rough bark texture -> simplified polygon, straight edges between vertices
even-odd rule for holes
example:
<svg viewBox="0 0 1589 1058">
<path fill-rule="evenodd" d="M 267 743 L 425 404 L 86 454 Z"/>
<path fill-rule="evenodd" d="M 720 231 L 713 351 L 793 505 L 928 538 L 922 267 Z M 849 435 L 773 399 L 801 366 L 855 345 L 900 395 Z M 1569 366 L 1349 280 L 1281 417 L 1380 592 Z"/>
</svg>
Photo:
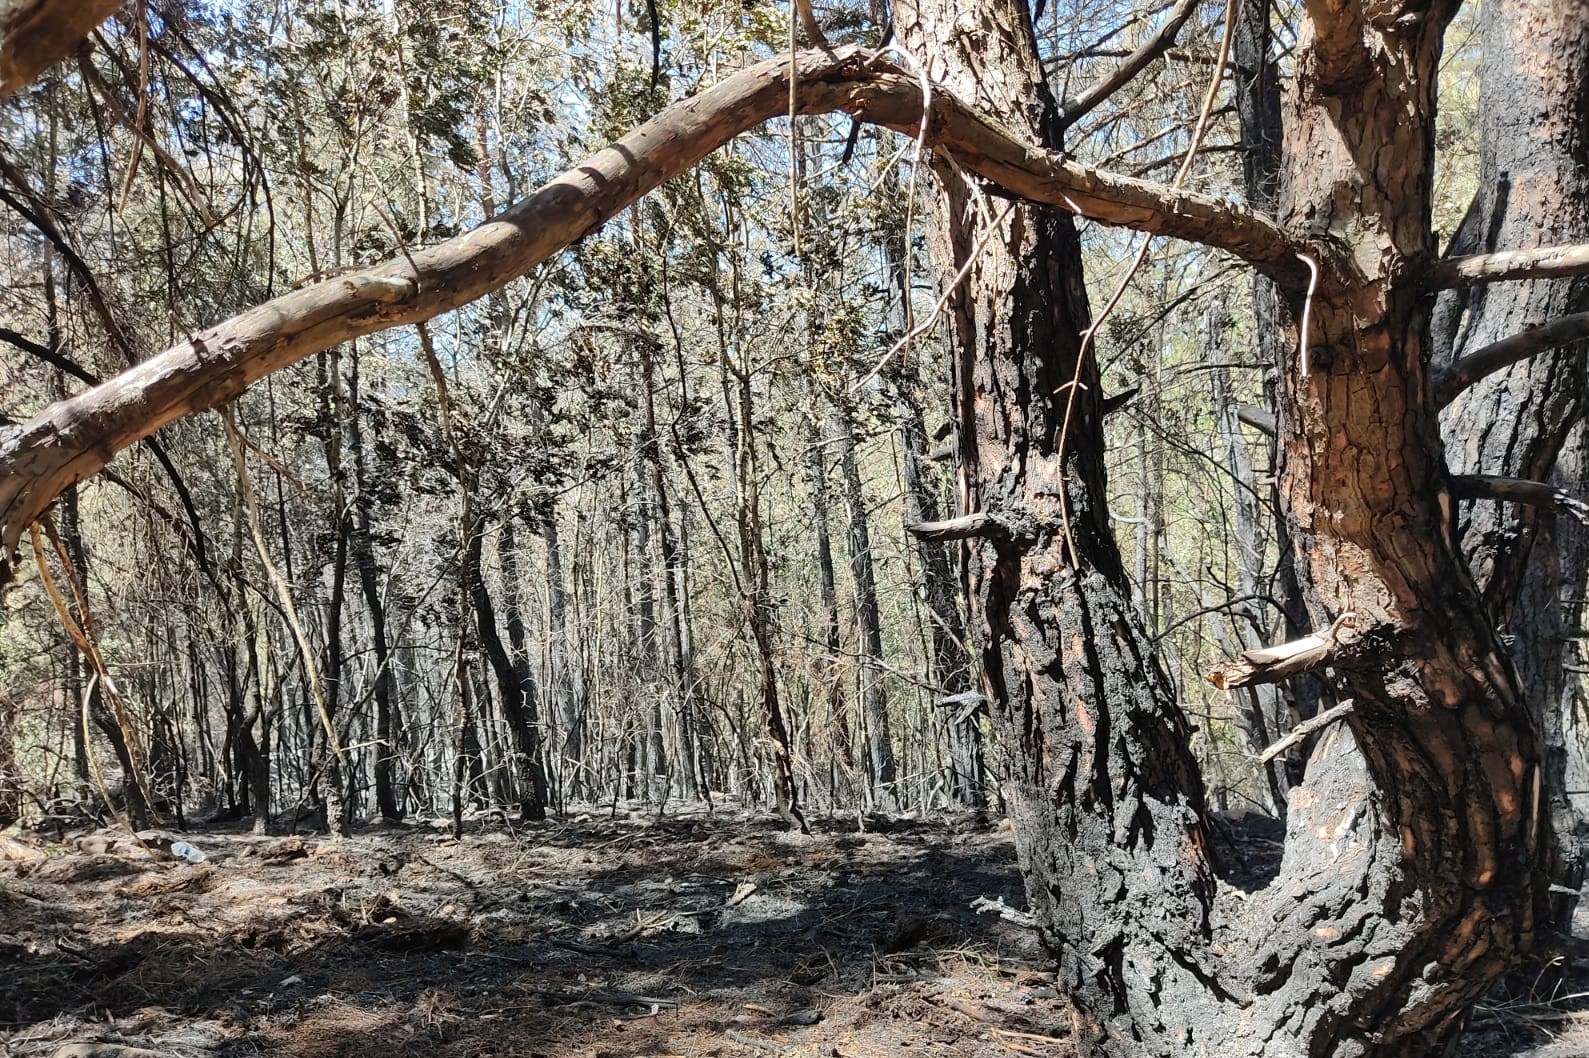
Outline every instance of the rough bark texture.
<svg viewBox="0 0 1589 1058">
<path fill-rule="evenodd" d="M 1471 254 L 1531 248 L 1589 240 L 1589 20 L 1580 6 L 1536 0 L 1497 0 L 1482 9 L 1480 188 L 1457 249 Z M 1450 401 L 1442 420 L 1452 472 L 1509 476 L 1544 482 L 1581 494 L 1584 484 L 1585 322 L 1589 322 L 1589 278 L 1536 281 L 1452 292 L 1442 299 L 1442 313 L 1459 322 L 1449 347 L 1434 348 L 1435 361 L 1461 365 L 1435 393 L 1436 402 Z M 1585 771 L 1582 679 L 1567 674 L 1576 659 L 1586 565 L 1584 533 L 1576 521 L 1523 505 L 1481 502 L 1462 506 L 1461 541 L 1496 625 L 1506 636 L 1545 745 L 1545 779 L 1559 851 L 1556 881 L 1576 891 L 1589 838 L 1589 772 Z M 1477 378 L 1488 361 L 1519 357 L 1503 370 Z M 1541 339 L 1580 339 L 1555 352 L 1541 351 Z M 1570 900 L 1556 909 L 1558 920 L 1570 916 Z"/>
<path fill-rule="evenodd" d="M 970 543 L 967 573 L 987 698 L 1012 760 L 1010 794 L 1027 891 L 1043 937 L 1058 961 L 1060 980 L 1081 1013 L 1077 1043 L 1122 1054 L 1193 1054 L 1207 1009 L 1188 1001 L 1212 973 L 1205 944 L 1215 880 L 1205 858 L 1201 787 L 1190 751 L 1190 731 L 1129 601 L 1132 592 L 1108 524 L 1102 468 L 1102 428 L 1096 371 L 1089 357 L 1078 372 L 1079 332 L 1087 321 L 1077 238 L 1069 218 L 1016 206 L 949 300 L 954 326 L 951 359 L 966 512 L 1007 516 L 1029 527 L 1029 534 Z M 937 84 L 995 114 L 1047 149 L 1057 148 L 1057 119 L 1034 55 L 1024 6 L 1005 2 L 929 2 L 895 5 L 897 31 Z M 991 211 L 979 189 L 945 166 L 938 171 L 944 193 L 929 228 L 939 275 L 955 276 L 975 251 Z"/>
<path fill-rule="evenodd" d="M 1202 825 L 1203 801 L 1184 722 L 1138 623 L 1106 522 L 1094 368 L 1076 364 L 1075 332 L 1085 320 L 1072 238 L 1062 222 L 1016 209 L 953 298 L 956 385 L 968 511 L 994 515 L 976 524 L 1024 527 L 971 545 L 970 584 L 983 647 L 984 683 L 1013 761 L 1018 843 L 1034 910 L 1079 1015 L 1077 1041 L 1084 1051 L 1123 1055 L 1402 1055 L 1438 1053 L 1471 1003 L 1530 946 L 1542 899 L 1545 835 L 1533 734 L 1514 677 L 1452 538 L 1448 478 L 1425 378 L 1428 300 L 1419 282 L 1429 271 L 1434 77 L 1448 7 L 1410 4 L 1388 9 L 1319 4 L 1307 7 L 1299 42 L 1280 218 L 1323 270 L 1318 292 L 1279 276 L 1291 320 L 1311 319 L 1305 352 L 1288 342 L 1279 351 L 1280 498 L 1314 628 L 1342 628 L 1327 654 L 1357 706 L 1316 748 L 1306 784 L 1292 795 L 1286 856 L 1279 878 L 1247 900 L 1231 900 L 1216 883 Z M 901 38 L 950 92 L 1000 115 L 1051 150 L 1050 123 L 1021 7 L 990 1 L 970 6 L 930 1 L 896 7 Z M 937 266 L 945 277 L 959 272 L 984 222 L 977 190 L 946 169 Z M 1067 394 L 1076 398 L 1061 442 Z"/>
<path fill-rule="evenodd" d="M 72 53 L 91 31 L 121 6 L 121 0 L 0 0 L 0 95 L 7 95 L 22 89 L 53 63 Z"/>
</svg>

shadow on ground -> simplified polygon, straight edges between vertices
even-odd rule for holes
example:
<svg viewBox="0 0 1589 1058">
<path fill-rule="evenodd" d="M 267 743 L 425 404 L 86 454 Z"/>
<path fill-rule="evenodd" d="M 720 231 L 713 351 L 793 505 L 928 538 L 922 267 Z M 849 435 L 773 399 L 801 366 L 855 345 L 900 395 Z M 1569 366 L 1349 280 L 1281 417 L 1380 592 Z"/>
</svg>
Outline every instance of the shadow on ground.
<svg viewBox="0 0 1589 1058">
<path fill-rule="evenodd" d="M 213 856 L 201 867 L 116 853 L 57 855 L 0 873 L 0 1044 L 16 1055 L 47 1053 L 63 1041 L 94 1039 L 131 1043 L 182 1056 L 263 1054 L 329 1058 L 358 1055 L 584 1055 L 812 1053 L 871 1056 L 906 1046 L 964 1054 L 1069 1054 L 1063 1019 L 1029 930 L 970 907 L 976 896 L 1022 905 L 1009 836 L 972 824 L 894 824 L 885 834 L 834 823 L 809 839 L 748 820 L 609 821 L 587 818 L 518 833 L 479 831 L 456 843 L 427 828 L 367 831 L 346 842 L 215 834 L 191 838 Z"/>
</svg>

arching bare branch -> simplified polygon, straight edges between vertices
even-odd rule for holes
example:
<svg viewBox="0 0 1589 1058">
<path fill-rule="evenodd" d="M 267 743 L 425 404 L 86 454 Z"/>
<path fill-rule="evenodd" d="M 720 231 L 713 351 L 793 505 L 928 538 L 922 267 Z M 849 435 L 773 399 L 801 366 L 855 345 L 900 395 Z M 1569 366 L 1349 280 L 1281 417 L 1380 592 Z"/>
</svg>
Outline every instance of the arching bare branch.
<svg viewBox="0 0 1589 1058">
<path fill-rule="evenodd" d="M 768 59 L 689 99 L 682 100 L 473 230 L 437 245 L 288 293 L 213 326 L 83 394 L 55 403 L 0 438 L 0 554 L 10 556 L 24 531 L 64 488 L 101 470 L 117 452 L 185 415 L 223 405 L 269 374 L 351 338 L 426 320 L 466 304 L 524 274 L 599 226 L 663 182 L 689 169 L 734 137 L 787 111 L 792 64 L 802 113 L 845 111 L 867 121 L 913 134 L 920 126 L 922 97 L 917 81 L 860 48 Z M 1015 196 L 1079 213 L 1102 222 L 1197 241 L 1235 254 L 1294 289 L 1298 282 L 1297 246 L 1270 220 L 1221 200 L 1098 171 L 1026 144 L 997 123 L 943 92 L 933 92 L 929 140 L 961 165 Z M 0 563 L 0 586 L 9 579 L 9 566 Z"/>
</svg>

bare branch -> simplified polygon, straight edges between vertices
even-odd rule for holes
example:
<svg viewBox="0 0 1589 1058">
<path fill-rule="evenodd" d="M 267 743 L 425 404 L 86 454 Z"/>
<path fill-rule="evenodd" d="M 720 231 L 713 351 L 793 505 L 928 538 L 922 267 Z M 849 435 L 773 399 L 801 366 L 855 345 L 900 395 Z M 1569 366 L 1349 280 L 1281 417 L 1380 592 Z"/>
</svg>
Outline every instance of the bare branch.
<svg viewBox="0 0 1589 1058">
<path fill-rule="evenodd" d="M 1240 422 L 1252 427 L 1269 436 L 1274 437 L 1277 428 L 1275 415 L 1269 410 L 1256 405 L 1243 403 L 1236 406 L 1236 417 Z"/>
<path fill-rule="evenodd" d="M 1458 475 L 1452 477 L 1452 492 L 1458 499 L 1509 502 L 1550 509 L 1570 515 L 1582 523 L 1589 526 L 1589 504 L 1548 483 L 1511 477 L 1488 475 Z"/>
<path fill-rule="evenodd" d="M 1338 617 L 1329 628 L 1290 642 L 1271 647 L 1246 651 L 1239 657 L 1220 663 L 1206 675 L 1207 682 L 1222 690 L 1255 684 L 1275 683 L 1297 674 L 1317 669 L 1333 662 L 1339 648 L 1347 642 L 1355 625 L 1355 614 L 1348 612 Z"/>
<path fill-rule="evenodd" d="M 1079 97 L 1063 106 L 1060 120 L 1062 128 L 1068 128 L 1136 77 L 1141 70 L 1175 45 L 1177 35 L 1196 9 L 1198 0 L 1179 0 L 1157 32 L 1123 60 L 1108 77 L 1084 90 Z"/>
<path fill-rule="evenodd" d="M 982 538 L 1005 540 L 1027 539 L 1033 535 L 1034 528 L 1028 519 L 1010 514 L 984 511 L 935 522 L 914 523 L 906 526 L 907 531 L 922 539 L 932 541 L 946 541 Z"/>
<path fill-rule="evenodd" d="M 16 92 L 31 82 L 50 65 L 71 53 L 91 31 L 121 6 L 121 0 L 13 0 L 0 7 L 0 96 Z"/>
<path fill-rule="evenodd" d="M 185 415 L 221 406 L 269 374 L 351 338 L 425 320 L 467 304 L 532 269 L 746 130 L 787 112 L 790 75 L 794 74 L 801 113 L 841 111 L 913 135 L 921 124 L 922 92 L 916 80 L 860 48 L 844 48 L 768 59 L 677 103 L 470 232 L 431 247 L 293 291 L 222 322 L 81 394 L 51 405 L 20 426 L 0 434 L 0 558 L 11 555 L 24 532 L 64 488 L 101 470 L 116 453 Z M 930 124 L 935 147 L 1013 196 L 1078 212 L 1106 223 L 1197 241 L 1236 254 L 1292 290 L 1305 281 L 1296 245 L 1274 222 L 1225 201 L 1095 170 L 1033 147 L 946 93 L 934 91 Z M 10 566 L 0 560 L 0 586 L 9 579 Z"/>
<path fill-rule="evenodd" d="M 795 0 L 799 21 L 811 46 L 826 49 L 830 46 L 814 14 L 810 0 Z"/>
<path fill-rule="evenodd" d="M 1589 244 L 1571 245 L 1499 252 L 1450 258 L 1435 265 L 1431 272 L 1428 285 L 1430 289 L 1458 288 L 1499 281 L 1569 277 L 1589 273 Z"/>
<path fill-rule="evenodd" d="M 1432 384 L 1436 408 L 1443 408 L 1452 403 L 1461 392 L 1486 377 L 1524 359 L 1582 339 L 1589 338 L 1589 311 L 1561 317 L 1531 328 L 1482 348 L 1456 361 L 1437 376 Z"/>
<path fill-rule="evenodd" d="M 1256 760 L 1259 765 L 1266 764 L 1298 743 L 1311 734 L 1349 715 L 1355 709 L 1355 701 L 1347 700 L 1327 710 L 1300 724 L 1288 734 L 1262 751 Z"/>
</svg>

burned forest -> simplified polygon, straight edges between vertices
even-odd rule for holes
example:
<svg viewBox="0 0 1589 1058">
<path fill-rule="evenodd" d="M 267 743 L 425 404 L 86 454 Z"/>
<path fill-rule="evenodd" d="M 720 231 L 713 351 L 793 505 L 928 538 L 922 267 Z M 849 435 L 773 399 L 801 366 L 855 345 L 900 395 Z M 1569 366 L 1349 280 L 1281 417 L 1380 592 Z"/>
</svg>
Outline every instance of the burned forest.
<svg viewBox="0 0 1589 1058">
<path fill-rule="evenodd" d="M 614 0 L 16 0 L 0 4 L 0 1052 L 66 1058 L 962 1056 L 1058 1058 L 1568 1058 L 1589 1055 L 1589 631 L 1589 6 L 1582 0 Z"/>
</svg>

